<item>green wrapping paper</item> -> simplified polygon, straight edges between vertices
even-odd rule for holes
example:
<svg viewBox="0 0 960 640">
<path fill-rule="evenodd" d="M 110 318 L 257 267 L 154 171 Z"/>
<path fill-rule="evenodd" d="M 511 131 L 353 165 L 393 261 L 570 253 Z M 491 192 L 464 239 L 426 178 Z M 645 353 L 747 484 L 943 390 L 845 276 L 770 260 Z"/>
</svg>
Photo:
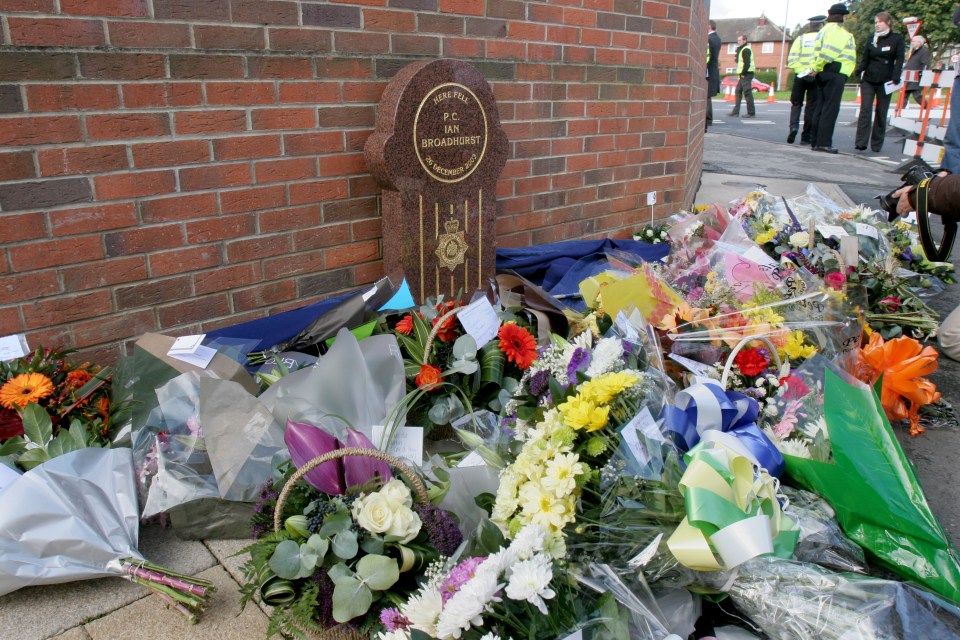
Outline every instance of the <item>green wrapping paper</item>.
<svg viewBox="0 0 960 640">
<path fill-rule="evenodd" d="M 903 578 L 918 583 L 955 602 L 960 602 L 960 557 L 928 505 L 924 494 L 885 416 L 877 394 L 868 387 L 847 383 L 831 371 L 826 370 L 824 409 L 834 460 L 828 463 L 785 455 L 787 472 L 796 485 L 818 493 L 830 503 L 844 532 L 878 562 Z"/>
</svg>

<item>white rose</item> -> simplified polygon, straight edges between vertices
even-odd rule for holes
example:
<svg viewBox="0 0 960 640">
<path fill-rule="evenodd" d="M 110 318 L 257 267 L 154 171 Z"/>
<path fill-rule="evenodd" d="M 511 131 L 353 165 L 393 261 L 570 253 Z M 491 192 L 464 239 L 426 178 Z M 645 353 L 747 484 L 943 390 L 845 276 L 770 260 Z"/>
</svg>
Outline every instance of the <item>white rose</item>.
<svg viewBox="0 0 960 640">
<path fill-rule="evenodd" d="M 355 502 L 353 508 L 354 519 L 363 528 L 373 533 L 383 534 L 389 530 L 393 523 L 394 511 L 388 502 L 380 494 L 371 494 Z"/>
<path fill-rule="evenodd" d="M 420 531 L 422 522 L 418 514 L 405 506 L 401 506 L 393 513 L 391 525 L 385 535 L 398 537 L 401 544 L 405 544 L 416 538 Z"/>
<path fill-rule="evenodd" d="M 801 248 L 805 247 L 809 244 L 810 238 L 809 233 L 803 231 L 797 232 L 791 235 L 788 240 L 789 244 Z"/>
<path fill-rule="evenodd" d="M 394 511 L 400 506 L 411 507 L 413 503 L 411 493 L 408 487 L 400 479 L 392 479 L 383 486 L 378 493 L 388 502 Z"/>
</svg>

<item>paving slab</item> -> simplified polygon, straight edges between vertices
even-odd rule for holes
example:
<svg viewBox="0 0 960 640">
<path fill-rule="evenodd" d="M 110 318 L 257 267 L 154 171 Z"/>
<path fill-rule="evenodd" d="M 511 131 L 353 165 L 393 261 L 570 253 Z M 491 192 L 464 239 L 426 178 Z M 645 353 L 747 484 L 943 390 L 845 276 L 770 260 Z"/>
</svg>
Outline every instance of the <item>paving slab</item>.
<svg viewBox="0 0 960 640">
<path fill-rule="evenodd" d="M 145 638 L 168 640 L 260 640 L 266 637 L 267 617 L 256 607 L 248 606 L 241 613 L 239 605 L 239 587 L 223 567 L 217 566 L 200 573 L 199 577 L 209 580 L 216 586 L 217 590 L 208 609 L 197 624 L 192 625 L 176 612 L 167 608 L 159 598 L 152 596 L 141 599 L 106 616 L 85 625 L 85 629 L 92 640 L 141 640 Z"/>
<path fill-rule="evenodd" d="M 82 625 L 71 629 L 61 634 L 55 636 L 50 640 L 91 640 L 90 636 L 86 632 Z"/>
</svg>

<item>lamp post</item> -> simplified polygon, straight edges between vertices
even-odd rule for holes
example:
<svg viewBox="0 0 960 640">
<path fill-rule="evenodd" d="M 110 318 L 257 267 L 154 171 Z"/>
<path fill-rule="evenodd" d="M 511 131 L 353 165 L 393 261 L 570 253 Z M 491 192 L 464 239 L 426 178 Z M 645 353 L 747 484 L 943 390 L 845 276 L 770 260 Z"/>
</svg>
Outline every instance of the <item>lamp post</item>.
<svg viewBox="0 0 960 640">
<path fill-rule="evenodd" d="M 777 90 L 783 90 L 782 77 L 784 54 L 785 50 L 786 28 L 789 11 L 789 0 L 786 0 L 786 6 L 785 17 L 782 29 L 782 37 L 780 57 L 777 73 Z"/>
</svg>

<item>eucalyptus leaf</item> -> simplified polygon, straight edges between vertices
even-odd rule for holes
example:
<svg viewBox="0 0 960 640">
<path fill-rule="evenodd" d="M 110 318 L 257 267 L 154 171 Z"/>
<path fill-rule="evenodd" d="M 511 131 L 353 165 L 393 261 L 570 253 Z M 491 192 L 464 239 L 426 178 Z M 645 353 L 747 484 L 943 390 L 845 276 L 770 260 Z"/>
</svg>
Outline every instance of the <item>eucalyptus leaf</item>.
<svg viewBox="0 0 960 640">
<path fill-rule="evenodd" d="M 340 511 L 326 517 L 322 526 L 318 533 L 322 537 L 329 538 L 344 530 L 349 529 L 352 524 L 350 514 Z"/>
<path fill-rule="evenodd" d="M 338 623 L 344 623 L 364 614 L 369 610 L 373 600 L 371 590 L 362 582 L 354 577 L 342 577 L 333 581 L 335 585 L 332 601 L 333 617 Z"/>
<path fill-rule="evenodd" d="M 347 560 L 354 558 L 358 554 L 359 547 L 356 535 L 352 530 L 344 530 L 335 535 L 332 540 L 332 551 L 338 557 Z"/>
<path fill-rule="evenodd" d="M 448 396 L 444 396 L 436 399 L 428 412 L 428 418 L 435 424 L 441 425 L 450 423 L 465 414 L 465 408 L 457 395 L 453 394 Z"/>
<path fill-rule="evenodd" d="M 393 586 L 399 579 L 399 568 L 396 560 L 386 556 L 370 554 L 365 556 L 359 560 L 356 566 L 357 574 L 370 589 L 383 592 Z"/>
<path fill-rule="evenodd" d="M 455 360 L 448 369 L 444 370 L 441 374 L 445 377 L 457 373 L 468 375 L 475 373 L 479 369 L 479 364 L 474 360 Z"/>
<path fill-rule="evenodd" d="M 475 361 L 478 348 L 476 341 L 470 334 L 465 334 L 456 339 L 453 345 L 452 352 L 454 360 L 464 360 Z"/>
<path fill-rule="evenodd" d="M 279 543 L 273 553 L 268 563 L 268 565 L 275 574 L 281 578 L 292 580 L 307 576 L 301 576 L 302 569 L 301 552 L 300 545 L 291 540 L 284 540 Z"/>
<path fill-rule="evenodd" d="M 384 554 L 384 542 L 382 538 L 372 535 L 364 538 L 364 539 L 360 546 L 363 551 L 368 554 Z"/>
<path fill-rule="evenodd" d="M 35 444 L 44 446 L 49 442 L 52 437 L 52 422 L 50 417 L 45 410 L 35 403 L 30 403 L 22 410 L 22 418 L 25 437 Z"/>
<path fill-rule="evenodd" d="M 308 577 L 313 573 L 320 560 L 320 556 L 313 547 L 304 543 L 300 545 L 300 561 L 301 565 L 299 577 L 303 578 Z"/>
<path fill-rule="evenodd" d="M 345 577 L 355 577 L 353 572 L 345 563 L 341 562 L 332 566 L 328 571 L 328 576 L 334 583 L 337 579 Z"/>
<path fill-rule="evenodd" d="M 305 544 L 312 549 L 313 552 L 316 553 L 319 558 L 317 564 L 320 564 L 323 560 L 329 548 L 329 540 L 317 534 L 311 534 Z"/>
</svg>

